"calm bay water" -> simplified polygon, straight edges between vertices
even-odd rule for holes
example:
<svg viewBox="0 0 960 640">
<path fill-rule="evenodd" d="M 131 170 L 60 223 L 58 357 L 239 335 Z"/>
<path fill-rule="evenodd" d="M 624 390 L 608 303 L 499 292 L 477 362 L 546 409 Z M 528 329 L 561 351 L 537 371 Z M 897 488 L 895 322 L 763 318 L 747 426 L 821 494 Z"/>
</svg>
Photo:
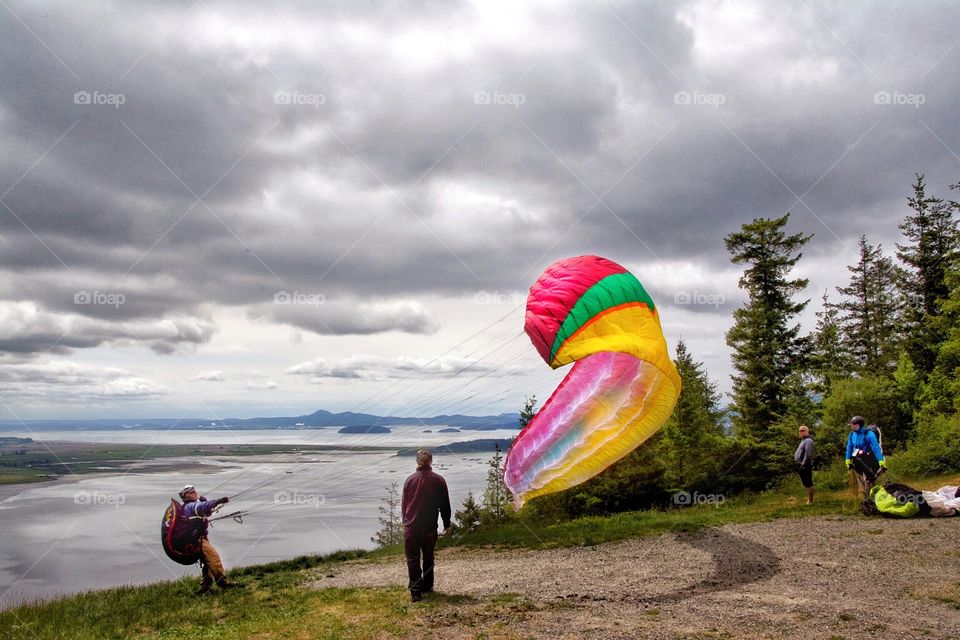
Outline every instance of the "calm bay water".
<svg viewBox="0 0 960 640">
<path fill-rule="evenodd" d="M 190 482 L 209 497 L 241 494 L 222 510 L 254 509 L 240 524 L 230 519 L 215 522 L 210 535 L 228 567 L 262 563 L 310 553 L 323 553 L 346 548 L 374 548 L 370 538 L 378 528 L 378 507 L 389 483 L 401 483 L 416 465 L 412 457 L 398 457 L 392 452 L 324 451 L 299 455 L 176 459 L 184 470 L 120 472 L 73 476 L 46 483 L 0 486 L 0 609 L 23 601 L 125 584 L 138 584 L 199 574 L 197 566 L 184 567 L 167 559 L 159 543 L 161 514 L 182 485 Z M 435 469 L 447 479 L 455 511 L 469 490 L 479 494 L 485 482 L 489 454 L 444 454 L 440 445 L 471 439 L 513 437 L 516 430 L 451 433 L 423 433 L 423 427 L 394 427 L 391 435 L 338 435 L 335 429 L 292 431 L 123 431 L 0 433 L 40 440 L 95 442 L 185 444 L 280 444 L 371 445 L 401 448 L 428 446 L 435 448 Z"/>
</svg>

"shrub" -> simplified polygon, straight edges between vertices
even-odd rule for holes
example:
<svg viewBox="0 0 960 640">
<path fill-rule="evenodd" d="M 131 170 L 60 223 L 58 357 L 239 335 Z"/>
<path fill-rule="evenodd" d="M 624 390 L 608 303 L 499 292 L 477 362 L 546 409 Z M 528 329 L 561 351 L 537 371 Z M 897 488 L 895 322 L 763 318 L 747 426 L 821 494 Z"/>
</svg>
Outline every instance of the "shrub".
<svg viewBox="0 0 960 640">
<path fill-rule="evenodd" d="M 913 476 L 954 472 L 960 470 L 960 414 L 951 416 L 938 416 L 917 425 L 917 433 L 906 452 L 896 457 L 896 468 L 902 473 Z"/>
</svg>

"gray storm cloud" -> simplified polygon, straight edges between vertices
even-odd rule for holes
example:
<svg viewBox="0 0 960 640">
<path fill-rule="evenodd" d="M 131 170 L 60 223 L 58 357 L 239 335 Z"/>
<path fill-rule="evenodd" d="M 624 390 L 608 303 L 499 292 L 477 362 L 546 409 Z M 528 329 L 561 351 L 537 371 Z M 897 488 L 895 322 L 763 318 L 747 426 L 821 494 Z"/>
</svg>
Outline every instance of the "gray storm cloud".
<svg viewBox="0 0 960 640">
<path fill-rule="evenodd" d="M 439 329 L 438 323 L 420 303 L 411 301 L 401 301 L 370 303 L 342 302 L 328 302 L 317 294 L 309 294 L 297 292 L 281 292 L 276 295 L 274 304 L 251 307 L 250 314 L 251 318 L 277 323 L 282 323 L 323 335 L 366 335 L 390 331 L 398 331 L 413 334 L 433 334 Z"/>
<path fill-rule="evenodd" d="M 32 400 L 52 398 L 58 401 L 78 403 L 152 398 L 165 394 L 168 390 L 152 381 L 120 368 L 83 365 L 59 360 L 49 360 L 44 362 L 13 364 L 0 364 L 0 389 L 5 397 Z"/>
<path fill-rule="evenodd" d="M 434 334 L 441 325 L 421 301 L 432 295 L 454 300 L 479 291 L 523 291 L 548 263 L 571 254 L 599 253 L 662 279 L 648 282 L 658 301 L 703 316 L 726 317 L 737 302 L 722 237 L 754 217 L 792 212 L 791 229 L 815 233 L 806 257 L 831 264 L 850 254 L 861 232 L 892 248 L 914 171 L 940 192 L 960 176 L 955 108 L 960 98 L 955 41 L 960 8 L 948 2 L 884 5 L 869 11 L 853 5 L 818 2 L 544 3 L 512 8 L 488 3 L 296 3 L 214 2 L 105 2 L 87 5 L 8 2 L 0 20 L 0 352 L 21 358 L 134 344 L 169 355 L 209 342 L 222 323 L 218 313 L 234 307 L 272 330 L 285 325 L 322 335 Z M 323 295 L 326 304 L 275 304 L 278 291 Z M 125 296 L 122 305 L 76 303 L 83 293 Z"/>
<path fill-rule="evenodd" d="M 359 355 L 335 361 L 331 361 L 321 358 L 299 364 L 289 368 L 286 373 L 291 375 L 308 376 L 316 381 L 326 378 L 357 379 L 374 379 L 403 378 L 414 374 L 431 377 L 450 378 L 468 370 L 471 375 L 494 373 L 504 376 L 519 373 L 523 370 L 517 366 L 506 367 L 460 358 L 442 358 L 431 360 L 400 357 L 391 358 L 371 355 Z"/>
</svg>

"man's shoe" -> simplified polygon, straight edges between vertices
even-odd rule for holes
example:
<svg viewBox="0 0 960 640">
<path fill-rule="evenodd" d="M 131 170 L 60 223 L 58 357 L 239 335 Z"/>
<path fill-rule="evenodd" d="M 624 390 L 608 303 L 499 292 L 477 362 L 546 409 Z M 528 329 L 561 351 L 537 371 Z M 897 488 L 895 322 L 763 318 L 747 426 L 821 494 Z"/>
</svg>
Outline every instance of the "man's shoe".
<svg viewBox="0 0 960 640">
<path fill-rule="evenodd" d="M 414 603 L 421 602 L 422 600 L 422 596 L 418 593 L 412 593 L 411 596 L 411 601 Z"/>
</svg>

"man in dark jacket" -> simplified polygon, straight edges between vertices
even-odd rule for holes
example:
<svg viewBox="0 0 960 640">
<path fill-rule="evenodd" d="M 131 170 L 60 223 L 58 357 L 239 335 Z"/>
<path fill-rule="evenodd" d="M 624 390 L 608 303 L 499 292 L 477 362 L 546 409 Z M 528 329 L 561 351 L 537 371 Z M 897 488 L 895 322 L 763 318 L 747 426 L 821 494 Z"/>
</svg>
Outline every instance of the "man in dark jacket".
<svg viewBox="0 0 960 640">
<path fill-rule="evenodd" d="M 431 469 L 432 454 L 426 450 L 419 450 L 416 455 L 417 471 L 407 478 L 404 484 L 402 498 L 402 513 L 404 529 L 404 544 L 412 602 L 420 602 L 423 593 L 433 592 L 434 576 L 434 550 L 438 538 L 437 527 L 438 516 L 442 519 L 445 535 L 450 528 L 451 508 L 446 481 Z"/>
<path fill-rule="evenodd" d="M 802 484 L 807 489 L 807 505 L 812 505 L 814 500 L 814 488 L 812 479 L 813 463 L 815 455 L 814 441 L 807 426 L 801 425 L 798 430 L 798 434 L 801 440 L 794 457 L 798 466 L 798 470 Z"/>
<path fill-rule="evenodd" d="M 209 592 L 214 582 L 222 589 L 234 586 L 226 580 L 226 574 L 222 561 L 218 552 L 208 539 L 209 517 L 217 507 L 228 502 L 230 498 L 224 497 L 217 500 L 208 501 L 204 496 L 198 496 L 197 491 L 193 485 L 187 485 L 178 493 L 183 501 L 183 512 L 185 516 L 193 521 L 201 539 L 201 565 L 202 577 L 200 589 L 198 593 L 202 595 Z"/>
</svg>

